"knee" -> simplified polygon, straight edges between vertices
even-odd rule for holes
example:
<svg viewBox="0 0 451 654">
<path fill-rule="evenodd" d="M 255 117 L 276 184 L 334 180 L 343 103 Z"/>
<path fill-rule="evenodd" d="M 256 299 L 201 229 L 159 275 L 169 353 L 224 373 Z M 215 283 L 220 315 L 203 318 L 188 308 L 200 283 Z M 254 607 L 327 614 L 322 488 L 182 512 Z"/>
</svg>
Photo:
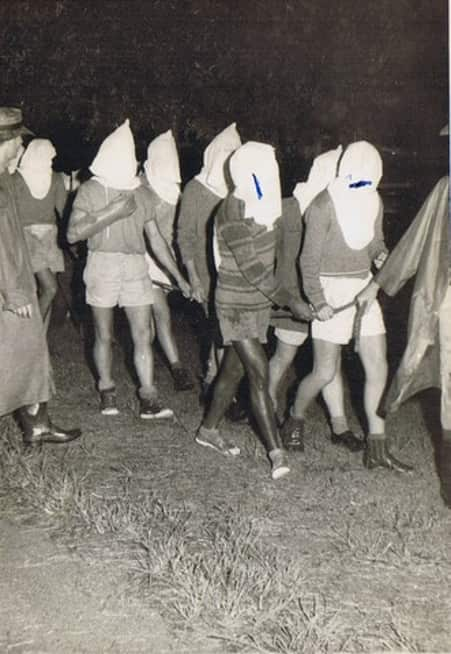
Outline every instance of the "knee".
<svg viewBox="0 0 451 654">
<path fill-rule="evenodd" d="M 138 328 L 133 331 L 133 339 L 135 346 L 140 347 L 151 347 L 153 329 L 150 324 L 144 325 Z"/>
<path fill-rule="evenodd" d="M 50 300 L 54 299 L 57 293 L 57 288 L 58 290 L 56 279 L 50 279 L 46 281 L 46 283 L 41 288 L 41 294 L 45 294 Z"/>
<path fill-rule="evenodd" d="M 336 372 L 336 367 L 331 365 L 321 363 L 314 366 L 313 374 L 316 380 L 318 385 L 322 388 L 330 383 L 334 379 Z"/>
<path fill-rule="evenodd" d="M 267 389 L 269 385 L 269 368 L 267 363 L 252 368 L 252 369 L 249 373 L 249 380 L 251 387 L 253 387 L 255 391 L 260 393 Z"/>
</svg>

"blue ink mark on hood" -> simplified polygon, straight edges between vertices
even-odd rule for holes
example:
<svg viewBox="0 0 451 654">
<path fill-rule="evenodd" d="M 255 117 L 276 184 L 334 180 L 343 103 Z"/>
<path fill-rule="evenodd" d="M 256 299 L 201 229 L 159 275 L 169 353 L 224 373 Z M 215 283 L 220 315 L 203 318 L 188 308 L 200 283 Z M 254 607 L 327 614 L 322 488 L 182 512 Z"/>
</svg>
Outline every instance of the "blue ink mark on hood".
<svg viewBox="0 0 451 654">
<path fill-rule="evenodd" d="M 355 188 L 353 189 L 360 188 L 366 186 L 370 186 L 372 185 L 372 181 L 366 180 L 359 180 L 359 181 L 352 183 L 349 184 L 349 188 Z"/>
<path fill-rule="evenodd" d="M 259 200 L 263 197 L 263 193 L 260 186 L 258 179 L 255 174 L 252 174 L 252 177 L 255 185 L 257 196 L 257 197 Z"/>
</svg>

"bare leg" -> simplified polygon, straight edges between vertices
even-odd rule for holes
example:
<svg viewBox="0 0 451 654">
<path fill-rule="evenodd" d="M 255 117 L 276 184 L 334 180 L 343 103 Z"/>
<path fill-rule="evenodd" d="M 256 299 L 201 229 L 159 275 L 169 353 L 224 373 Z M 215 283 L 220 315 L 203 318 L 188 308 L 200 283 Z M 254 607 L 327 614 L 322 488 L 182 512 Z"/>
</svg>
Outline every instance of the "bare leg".
<svg viewBox="0 0 451 654">
<path fill-rule="evenodd" d="M 313 339 L 314 359 L 314 364 L 312 372 L 303 379 L 299 386 L 296 397 L 292 413 L 295 417 L 300 419 L 304 418 L 307 409 L 310 404 L 315 398 L 327 385 L 331 383 L 335 376 L 339 366 L 341 347 L 340 345 L 319 339 Z"/>
<path fill-rule="evenodd" d="M 286 374 L 294 359 L 298 350 L 298 346 L 285 343 L 278 339 L 277 340 L 276 349 L 269 362 L 269 393 L 275 410 L 277 409 L 278 403 L 277 398 L 280 384 L 283 378 Z"/>
<path fill-rule="evenodd" d="M 45 330 L 47 331 L 49 323 L 52 303 L 57 293 L 57 286 L 56 275 L 48 268 L 35 273 L 38 282 L 39 290 L 39 305 L 42 318 L 45 326 Z"/>
<path fill-rule="evenodd" d="M 410 472 L 412 468 L 395 458 L 388 450 L 385 432 L 385 420 L 378 415 L 379 405 L 385 388 L 387 377 L 386 344 L 385 334 L 361 337 L 359 351 L 365 373 L 364 403 L 369 429 L 367 448 L 364 461 L 367 468 L 383 467 L 400 472 Z"/>
<path fill-rule="evenodd" d="M 385 421 L 378 413 L 380 402 L 386 385 L 388 369 L 386 354 L 386 339 L 384 333 L 383 335 L 369 336 L 361 337 L 359 353 L 365 372 L 364 401 L 364 405 L 368 423 L 369 431 L 372 434 L 383 434 L 385 431 Z"/>
<path fill-rule="evenodd" d="M 162 289 L 154 287 L 154 303 L 152 306 L 158 340 L 171 366 L 180 362 L 180 358 L 176 342 L 173 333 L 170 312 L 166 295 Z"/>
<path fill-rule="evenodd" d="M 92 310 L 94 319 L 95 339 L 93 355 L 96 368 L 99 377 L 98 386 L 100 391 L 114 387 L 114 381 L 112 375 L 112 350 L 113 328 L 113 308 L 108 308 L 92 306 Z"/>
<path fill-rule="evenodd" d="M 212 400 L 202 424 L 207 429 L 216 429 L 221 421 L 235 394 L 240 381 L 244 373 L 244 369 L 239 357 L 233 346 L 227 346 L 224 350 L 221 366 L 214 385 Z"/>
<path fill-rule="evenodd" d="M 269 451 L 282 448 L 282 443 L 278 432 L 274 410 L 269 393 L 269 367 L 267 358 L 264 350 L 260 342 L 256 339 L 247 339 L 233 344 L 248 377 L 251 406 L 262 437 Z"/>
<path fill-rule="evenodd" d="M 154 374 L 153 355 L 151 343 L 151 305 L 141 305 L 143 306 L 124 307 L 130 327 L 134 348 L 134 362 L 136 371 L 140 382 L 139 395 L 143 398 L 150 398 L 156 395 L 156 390 L 154 384 Z"/>
</svg>

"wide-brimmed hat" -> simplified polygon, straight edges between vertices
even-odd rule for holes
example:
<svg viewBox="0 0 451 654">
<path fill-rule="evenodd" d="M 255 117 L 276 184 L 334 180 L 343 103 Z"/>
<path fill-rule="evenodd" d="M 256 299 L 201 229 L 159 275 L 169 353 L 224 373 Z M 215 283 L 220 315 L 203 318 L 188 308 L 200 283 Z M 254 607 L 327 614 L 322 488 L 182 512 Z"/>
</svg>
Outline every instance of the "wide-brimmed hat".
<svg viewBox="0 0 451 654">
<path fill-rule="evenodd" d="M 34 134 L 23 125 L 23 120 L 21 108 L 11 107 L 0 107 L 0 143 L 16 138 L 18 136 L 28 134 Z"/>
</svg>

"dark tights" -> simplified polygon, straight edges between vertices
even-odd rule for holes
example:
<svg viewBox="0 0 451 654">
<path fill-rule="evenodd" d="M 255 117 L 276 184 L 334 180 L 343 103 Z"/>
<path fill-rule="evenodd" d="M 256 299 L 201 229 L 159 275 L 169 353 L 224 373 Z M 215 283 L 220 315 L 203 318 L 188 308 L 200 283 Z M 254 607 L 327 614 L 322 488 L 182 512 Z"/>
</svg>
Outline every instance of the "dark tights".
<svg viewBox="0 0 451 654">
<path fill-rule="evenodd" d="M 242 341 L 233 342 L 231 346 L 226 347 L 220 369 L 215 382 L 212 401 L 203 422 L 203 426 L 208 429 L 217 428 L 232 400 L 235 395 L 240 381 L 245 373 L 248 377 L 250 398 L 252 410 L 260 432 L 269 451 L 282 447 L 276 423 L 275 415 L 271 399 L 269 395 L 269 370 L 267 357 L 261 343 L 256 339 L 247 339 Z"/>
</svg>

